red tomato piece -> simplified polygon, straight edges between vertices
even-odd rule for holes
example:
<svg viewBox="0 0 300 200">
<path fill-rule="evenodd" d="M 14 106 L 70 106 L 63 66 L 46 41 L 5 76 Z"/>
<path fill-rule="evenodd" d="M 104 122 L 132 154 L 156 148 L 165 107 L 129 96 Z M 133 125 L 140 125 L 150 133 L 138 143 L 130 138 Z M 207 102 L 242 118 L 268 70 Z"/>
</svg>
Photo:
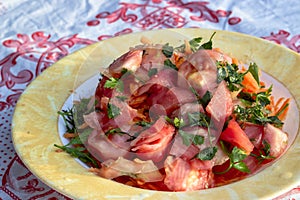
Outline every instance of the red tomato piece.
<svg viewBox="0 0 300 200">
<path fill-rule="evenodd" d="M 165 185 L 172 191 L 190 191 L 204 189 L 211 187 L 213 183 L 213 175 L 211 170 L 211 166 L 207 167 L 206 165 L 209 163 L 201 163 L 204 161 L 197 160 L 189 162 L 183 159 L 179 158 L 172 158 L 170 155 L 165 161 L 165 168 L 166 176 L 164 180 Z"/>
<path fill-rule="evenodd" d="M 220 138 L 220 139 L 230 143 L 231 144 L 246 151 L 247 155 L 249 155 L 253 150 L 254 146 L 251 142 L 246 134 L 241 128 L 237 122 L 233 119 L 231 119 L 228 124 L 227 128 L 221 133 Z"/>
</svg>

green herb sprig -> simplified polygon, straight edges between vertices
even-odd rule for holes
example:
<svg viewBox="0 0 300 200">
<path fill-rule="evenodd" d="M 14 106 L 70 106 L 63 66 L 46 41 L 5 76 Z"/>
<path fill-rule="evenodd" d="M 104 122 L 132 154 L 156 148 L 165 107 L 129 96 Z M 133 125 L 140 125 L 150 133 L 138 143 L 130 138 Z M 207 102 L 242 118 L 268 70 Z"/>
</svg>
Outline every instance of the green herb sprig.
<svg viewBox="0 0 300 200">
<path fill-rule="evenodd" d="M 231 168 L 234 168 L 242 172 L 249 173 L 250 173 L 250 169 L 248 167 L 243 161 L 247 156 L 246 152 L 243 150 L 235 146 L 230 153 L 228 149 L 227 149 L 223 141 L 220 141 L 220 144 L 222 149 L 224 153 L 226 153 L 229 158 L 230 162 L 228 168 L 221 172 L 213 172 L 216 174 L 224 174 L 228 172 Z"/>
<path fill-rule="evenodd" d="M 196 158 L 197 158 L 201 160 L 212 160 L 215 155 L 216 154 L 218 149 L 216 148 L 218 147 L 213 146 L 215 147 L 210 146 L 212 147 L 207 147 L 200 151 L 196 156 Z"/>
</svg>

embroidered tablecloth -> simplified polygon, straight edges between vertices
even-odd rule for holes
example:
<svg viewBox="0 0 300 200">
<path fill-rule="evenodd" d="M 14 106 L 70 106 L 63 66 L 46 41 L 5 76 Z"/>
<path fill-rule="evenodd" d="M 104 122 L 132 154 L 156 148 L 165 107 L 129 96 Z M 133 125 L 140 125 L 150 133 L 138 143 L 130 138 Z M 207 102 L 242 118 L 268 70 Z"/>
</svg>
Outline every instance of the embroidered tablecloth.
<svg viewBox="0 0 300 200">
<path fill-rule="evenodd" d="M 85 46 L 108 38 L 139 31 L 168 28 L 197 27 L 234 31 L 244 33 L 275 42 L 300 53 L 300 4 L 298 0 L 281 1 L 273 0 L 214 1 L 176 0 L 136 0 L 108 1 L 86 0 L 82 1 L 66 0 L 0 0 L 0 179 L 1 183 L 0 190 L 0 200 L 19 199 L 69 199 L 46 185 L 33 175 L 24 165 L 14 150 L 11 137 L 11 122 L 16 102 L 28 84 L 47 68 L 63 57 Z M 275 199 L 300 199 L 300 185 Z"/>
</svg>

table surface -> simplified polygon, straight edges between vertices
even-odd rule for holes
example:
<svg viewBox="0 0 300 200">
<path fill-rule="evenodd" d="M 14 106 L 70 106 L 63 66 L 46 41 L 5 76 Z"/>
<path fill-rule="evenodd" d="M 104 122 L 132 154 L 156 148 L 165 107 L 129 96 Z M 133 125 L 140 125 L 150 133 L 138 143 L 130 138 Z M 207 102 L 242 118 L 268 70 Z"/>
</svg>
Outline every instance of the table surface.
<svg viewBox="0 0 300 200">
<path fill-rule="evenodd" d="M 79 49 L 96 42 L 120 35 L 139 31 L 170 28 L 193 27 L 207 28 L 239 32 L 251 35 L 275 42 L 300 53 L 300 5 L 299 0 L 280 1 L 274 0 L 260 0 L 254 1 L 250 0 L 236 1 L 232 0 L 222 1 L 154 0 L 135 0 L 111 1 L 87 0 L 83 1 L 65 0 L 0 0 L 0 106 L 0 179 L 2 183 L 0 190 L 0 200 L 17 199 L 69 199 L 47 186 L 32 174 L 24 165 L 14 150 L 11 137 L 11 122 L 16 102 L 28 84 L 36 78 L 44 70 L 63 57 Z M 283 199 L 300 199 L 300 186 L 299 186 L 276 198 L 276 200 Z"/>
</svg>

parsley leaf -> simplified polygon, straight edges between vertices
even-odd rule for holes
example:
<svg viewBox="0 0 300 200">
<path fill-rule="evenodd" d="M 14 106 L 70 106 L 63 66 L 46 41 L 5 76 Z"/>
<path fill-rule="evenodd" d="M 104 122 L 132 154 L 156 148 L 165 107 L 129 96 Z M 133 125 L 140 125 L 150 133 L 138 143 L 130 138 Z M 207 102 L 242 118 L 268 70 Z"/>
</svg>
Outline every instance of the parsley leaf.
<svg viewBox="0 0 300 200">
<path fill-rule="evenodd" d="M 123 131 L 119 128 L 114 128 L 112 129 L 111 129 L 105 132 L 106 137 L 107 136 L 115 134 L 124 135 L 125 135 L 129 136 L 129 140 L 128 138 L 127 142 L 130 141 L 134 140 L 136 137 L 131 135 L 128 133 Z"/>
<path fill-rule="evenodd" d="M 244 150 L 241 149 L 237 147 L 234 147 L 232 150 L 231 154 L 229 156 L 232 162 L 235 163 L 239 162 L 243 160 L 247 157 L 247 155 Z"/>
<path fill-rule="evenodd" d="M 228 87 L 230 91 L 237 91 L 241 88 L 243 79 L 245 74 L 243 73 L 238 72 L 238 66 L 235 64 L 230 64 L 221 62 L 217 62 L 217 81 L 219 84 L 222 80 L 226 81 Z"/>
<path fill-rule="evenodd" d="M 213 158 L 215 155 L 218 149 L 216 148 L 218 147 L 206 147 L 197 154 L 196 157 L 197 158 L 201 160 L 209 160 L 213 159 Z"/>
<path fill-rule="evenodd" d="M 83 144 L 87 141 L 88 137 L 91 133 L 93 129 L 91 128 L 87 128 L 83 130 L 79 135 L 82 145 Z"/>
<path fill-rule="evenodd" d="M 265 107 L 259 104 L 254 104 L 253 106 L 249 107 L 245 107 L 245 108 L 239 105 L 235 106 L 233 114 L 234 113 L 235 114 L 238 121 L 245 122 L 249 122 L 260 125 L 264 125 L 267 123 L 269 123 L 274 125 L 277 127 L 282 127 L 283 123 L 277 116 L 268 116 L 269 112 L 269 111 L 265 109 Z"/>
<path fill-rule="evenodd" d="M 75 123 L 74 118 L 74 107 L 70 108 L 72 109 L 62 110 L 63 111 L 58 111 L 58 114 L 63 118 L 66 129 L 67 129 L 66 132 L 71 133 L 75 133 L 77 132 Z"/>
<path fill-rule="evenodd" d="M 124 84 L 122 80 L 112 77 L 107 80 L 106 81 L 104 85 L 104 88 L 116 89 L 117 91 L 122 92 L 124 91 Z"/>
<path fill-rule="evenodd" d="M 246 122 L 250 122 L 256 124 L 263 125 L 267 123 L 271 123 L 277 127 L 281 127 L 284 123 L 277 117 L 279 116 L 269 116 L 270 112 L 266 107 L 266 106 L 270 104 L 270 98 L 272 90 L 272 86 L 270 86 L 265 92 L 261 92 L 257 94 L 253 94 L 242 92 L 238 95 L 238 98 L 244 103 L 245 107 L 243 107 L 239 105 L 235 107 L 234 112 L 238 121 Z"/>
<path fill-rule="evenodd" d="M 263 150 L 266 156 L 269 156 L 270 152 L 270 148 L 271 148 L 270 144 L 265 140 L 263 140 L 263 143 L 262 141 L 264 148 L 263 146 Z"/>
<path fill-rule="evenodd" d="M 195 52 L 199 49 L 200 45 L 201 40 L 202 42 L 202 37 L 196 37 L 198 38 L 193 38 L 193 39 L 189 41 L 190 47 L 193 53 L 194 52 Z"/>
<path fill-rule="evenodd" d="M 216 33 L 215 31 L 210 38 L 209 41 L 201 45 L 201 48 L 206 49 L 212 49 L 212 40 L 214 36 Z"/>
<path fill-rule="evenodd" d="M 109 103 L 108 106 L 108 116 L 110 119 L 114 118 L 119 115 L 120 115 L 120 108 L 119 108 L 113 104 Z"/>
<path fill-rule="evenodd" d="M 187 146 L 190 146 L 191 144 L 192 143 L 196 145 L 200 145 L 204 143 L 204 137 L 200 135 L 196 135 L 190 134 L 182 130 L 179 130 L 178 132 L 180 135 L 183 141 L 183 144 Z"/>
<path fill-rule="evenodd" d="M 184 126 L 184 122 L 183 119 L 180 119 L 176 117 L 174 119 L 174 125 L 176 128 L 180 128 L 180 127 Z"/>
<path fill-rule="evenodd" d="M 139 121 L 134 124 L 140 126 L 145 127 L 150 127 L 153 123 L 145 121 Z"/>
<path fill-rule="evenodd" d="M 172 63 L 173 62 L 169 59 L 166 59 L 164 62 L 164 66 L 167 67 L 169 67 L 177 71 L 178 71 L 178 69 L 176 65 Z"/>
<path fill-rule="evenodd" d="M 221 172 L 213 172 L 216 174 L 223 174 L 227 172 L 232 168 L 234 168 L 238 170 L 246 173 L 250 173 L 250 171 L 248 167 L 243 161 L 247 156 L 246 152 L 243 150 L 235 146 L 230 153 L 228 149 L 227 149 L 223 141 L 220 141 L 221 149 L 222 147 L 223 152 L 227 154 L 229 158 L 230 162 L 228 168 Z"/>
<path fill-rule="evenodd" d="M 54 145 L 54 146 L 61 149 L 72 156 L 79 159 L 80 160 L 85 163 L 90 163 L 94 166 L 99 167 L 96 160 L 88 153 L 84 147 L 74 147 L 62 146 L 55 144 Z"/>
<path fill-rule="evenodd" d="M 260 84 L 259 75 L 258 70 L 259 72 L 258 65 L 257 67 L 256 63 L 250 63 L 248 70 L 252 75 L 256 81 L 259 86 Z"/>
<path fill-rule="evenodd" d="M 249 173 L 251 172 L 248 167 L 244 162 L 236 162 L 238 163 L 233 163 L 233 168 L 234 168 L 242 172 Z"/>
<path fill-rule="evenodd" d="M 165 116 L 165 120 L 171 124 L 174 125 L 175 128 L 180 128 L 184 126 L 185 124 L 183 120 L 184 119 L 180 119 L 176 117 L 172 120 L 172 119 L 167 116 Z"/>
<path fill-rule="evenodd" d="M 206 92 L 200 100 L 201 103 L 204 108 L 206 108 L 206 107 L 210 101 L 212 97 L 212 93 L 210 91 L 206 91 Z"/>
<path fill-rule="evenodd" d="M 158 70 L 157 68 L 151 68 L 148 72 L 148 76 L 151 77 L 152 77 L 152 76 L 157 74 Z"/>
<path fill-rule="evenodd" d="M 202 37 L 196 37 L 189 41 L 190 49 L 191 47 L 192 52 L 196 52 L 199 49 L 201 41 L 202 41 Z M 186 47 L 186 45 L 184 44 L 180 46 L 175 48 L 175 50 L 182 52 L 184 52 Z"/>
<path fill-rule="evenodd" d="M 264 161 L 264 160 L 275 159 L 275 157 L 271 156 L 270 153 L 270 149 L 271 147 L 269 143 L 265 140 L 262 141 L 263 145 L 263 147 L 260 151 L 259 149 L 259 155 L 257 155 L 253 153 L 249 154 L 252 156 L 256 158 L 259 162 L 260 163 Z"/>
<path fill-rule="evenodd" d="M 119 79 L 112 77 L 107 80 L 106 81 L 104 85 L 104 88 L 108 88 L 113 89 L 117 86 L 118 82 Z"/>
<path fill-rule="evenodd" d="M 174 49 L 172 46 L 169 46 L 169 43 L 166 43 L 162 48 L 162 53 L 168 58 L 172 57 Z"/>
<path fill-rule="evenodd" d="M 210 123 L 210 119 L 205 113 L 199 112 L 196 112 L 192 113 L 188 113 L 188 117 L 189 125 L 192 126 L 197 126 L 206 127 L 208 128 Z"/>
<path fill-rule="evenodd" d="M 261 104 L 262 106 L 266 106 L 266 105 L 270 104 L 270 100 L 269 98 L 271 95 L 273 85 L 271 85 L 268 89 L 267 91 L 258 93 L 259 94 L 254 94 L 254 99 L 255 99 L 257 103 Z"/>
<path fill-rule="evenodd" d="M 217 76 L 217 80 L 219 84 L 222 80 L 226 81 L 228 88 L 231 92 L 234 91 L 238 91 L 242 85 L 242 83 L 245 74 L 243 73 L 238 72 L 239 69 L 237 65 L 235 64 L 230 64 L 221 62 L 217 62 L 217 69 L 218 67 Z"/>
<path fill-rule="evenodd" d="M 112 134 L 118 133 L 122 132 L 120 128 L 114 128 L 112 129 L 111 129 L 105 132 L 105 135 L 108 136 Z"/>
</svg>

